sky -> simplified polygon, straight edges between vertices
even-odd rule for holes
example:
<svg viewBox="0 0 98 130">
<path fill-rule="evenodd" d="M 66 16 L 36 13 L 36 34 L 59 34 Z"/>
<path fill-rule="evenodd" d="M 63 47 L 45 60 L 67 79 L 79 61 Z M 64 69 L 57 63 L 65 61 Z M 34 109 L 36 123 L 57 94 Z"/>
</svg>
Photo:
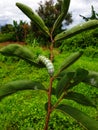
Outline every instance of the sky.
<svg viewBox="0 0 98 130">
<path fill-rule="evenodd" d="M 33 9 L 34 10 L 35 10 L 39 7 L 38 3 L 41 1 L 44 3 L 46 1 L 44 0 L 0 0 L 0 25 L 8 24 L 10 23 L 12 24 L 14 19 L 15 20 L 18 22 L 21 20 L 28 22 L 30 22 L 30 20 L 27 16 L 23 14 L 19 8 L 15 5 L 17 1 L 18 2 L 19 2 L 27 5 Z M 91 12 L 91 5 L 93 5 L 96 12 L 98 13 L 98 0 L 71 0 L 70 6 L 69 8 L 69 12 L 73 13 L 72 14 L 73 22 L 74 23 L 70 25 L 70 27 L 78 24 L 82 22 L 84 22 L 82 18 L 78 15 L 80 14 L 87 17 L 90 16 Z M 56 2 L 56 0 L 53 1 Z"/>
</svg>

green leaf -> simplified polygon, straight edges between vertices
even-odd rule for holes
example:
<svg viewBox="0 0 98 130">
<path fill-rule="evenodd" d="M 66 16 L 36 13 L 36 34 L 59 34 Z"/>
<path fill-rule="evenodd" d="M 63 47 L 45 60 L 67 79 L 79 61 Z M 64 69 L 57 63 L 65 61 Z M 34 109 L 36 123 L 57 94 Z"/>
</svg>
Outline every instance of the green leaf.
<svg viewBox="0 0 98 130">
<path fill-rule="evenodd" d="M 56 89 L 52 87 L 52 95 L 55 95 L 56 93 Z"/>
<path fill-rule="evenodd" d="M 61 8 L 62 6 L 61 11 L 61 12 L 54 24 L 53 27 L 52 32 L 56 30 L 61 24 L 67 14 L 69 8 L 70 2 L 70 0 L 63 0 L 62 3 Z"/>
<path fill-rule="evenodd" d="M 56 79 L 59 81 L 67 72 L 65 69 L 63 72 L 62 70 L 59 74 L 58 72 Z"/>
<path fill-rule="evenodd" d="M 37 14 L 29 7 L 28 6 L 21 3 L 18 3 L 17 1 L 16 5 L 22 12 L 28 16 L 31 20 L 32 21 L 39 27 L 44 34 L 45 35 L 50 36 L 49 30 L 40 16 Z"/>
<path fill-rule="evenodd" d="M 73 87 L 74 86 L 75 86 L 81 82 L 83 82 L 87 77 L 89 72 L 86 70 L 82 68 L 77 68 L 77 70 L 72 71 L 66 70 L 62 71 L 57 75 L 56 79 L 59 80 L 66 74 L 70 72 L 73 72 L 74 74 L 72 80 L 70 82 L 70 86 L 67 88 L 69 89 Z"/>
<path fill-rule="evenodd" d="M 13 81 L 4 85 L 3 87 L 0 87 L 0 99 L 1 99 L 7 96 L 17 92 L 17 91 L 26 90 L 45 90 L 46 91 L 45 87 L 39 82 L 35 81 L 25 80 L 20 80 L 18 81 Z"/>
<path fill-rule="evenodd" d="M 83 94 L 71 91 L 66 94 L 68 95 L 65 95 L 64 99 L 74 100 L 75 101 L 80 104 L 87 106 L 90 106 L 95 107 L 95 105 L 89 100 L 91 99 L 89 99 L 85 96 Z"/>
<path fill-rule="evenodd" d="M 84 51 L 79 51 L 81 52 L 76 52 L 74 53 L 66 59 L 65 60 L 61 66 L 59 72 L 60 70 L 60 72 L 64 70 L 70 66 L 77 60 L 82 56 L 83 52 Z"/>
<path fill-rule="evenodd" d="M 63 11 L 66 17 L 70 4 L 70 0 L 62 0 L 61 11 L 62 13 Z"/>
<path fill-rule="evenodd" d="M 95 87 L 98 88 L 98 72 L 90 71 L 89 72 L 89 73 L 83 81 L 83 82 L 87 84 Z"/>
<path fill-rule="evenodd" d="M 48 111 L 48 102 L 44 104 L 46 105 L 44 106 L 46 111 Z"/>
<path fill-rule="evenodd" d="M 66 91 L 66 89 L 68 89 L 70 85 L 70 81 L 73 79 L 74 73 L 75 72 L 69 72 L 67 73 L 62 77 L 60 81 L 59 80 L 56 88 L 56 95 L 58 99 L 62 94 L 62 93 Z"/>
<path fill-rule="evenodd" d="M 65 16 L 66 15 L 62 12 L 58 17 L 54 24 L 52 29 L 52 33 L 55 32 L 55 31 L 61 24 Z"/>
<path fill-rule="evenodd" d="M 67 39 L 75 35 L 87 30 L 93 29 L 98 27 L 98 20 L 89 20 L 88 22 L 82 23 L 68 30 L 64 31 L 61 33 L 56 35 L 54 39 L 55 41 L 59 41 L 65 39 Z"/>
<path fill-rule="evenodd" d="M 81 82 L 87 77 L 88 73 L 88 71 L 82 68 L 78 68 L 75 73 L 73 79 L 73 81 L 71 83 L 70 87 L 71 87 L 75 86 Z"/>
<path fill-rule="evenodd" d="M 0 49 L 0 53 L 4 55 L 11 56 L 15 56 L 25 60 L 31 64 L 36 65 L 34 66 L 38 66 L 38 64 L 34 62 L 33 63 L 34 57 L 32 51 L 31 51 L 25 47 L 22 46 L 18 44 L 10 44 Z"/>
<path fill-rule="evenodd" d="M 56 91 L 55 89 L 56 93 L 57 98 L 58 98 L 65 92 L 66 94 L 67 91 L 73 87 L 74 87 L 81 82 L 87 77 L 88 73 L 88 71 L 84 69 L 80 68 L 79 68 L 75 71 L 64 71 L 60 73 L 59 74 L 57 78 L 59 78 L 59 80 L 57 84 Z"/>
<path fill-rule="evenodd" d="M 25 128 L 25 130 L 35 130 L 32 128 Z"/>
<path fill-rule="evenodd" d="M 62 113 L 67 114 L 76 120 L 86 128 L 86 129 L 91 130 L 98 130 L 98 121 L 95 121 L 95 120 L 91 118 L 87 115 L 79 110 L 71 106 L 62 104 L 60 105 L 55 109 L 57 109 L 62 112 Z"/>
<path fill-rule="evenodd" d="M 35 130 L 32 128 L 26 128 L 23 130 Z"/>
</svg>

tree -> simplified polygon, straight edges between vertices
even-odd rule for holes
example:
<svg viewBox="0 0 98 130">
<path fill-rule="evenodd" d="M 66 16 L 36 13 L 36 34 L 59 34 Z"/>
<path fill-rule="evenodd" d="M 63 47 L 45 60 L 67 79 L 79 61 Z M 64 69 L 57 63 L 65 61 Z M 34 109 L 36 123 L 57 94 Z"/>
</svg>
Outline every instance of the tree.
<svg viewBox="0 0 98 130">
<path fill-rule="evenodd" d="M 13 21 L 14 33 L 16 42 L 17 41 L 25 41 L 25 40 L 30 28 L 28 24 L 29 23 L 23 22 L 21 19 L 19 23 L 16 22 L 18 21 Z"/>
<path fill-rule="evenodd" d="M 13 28 L 14 30 L 13 25 L 9 24 L 7 24 L 1 27 L 1 33 L 6 33 L 13 32 Z"/>
<path fill-rule="evenodd" d="M 57 2 L 58 3 L 54 4 L 53 0 L 48 0 L 50 1 L 46 1 L 43 5 L 42 0 L 39 4 L 39 7 L 37 11 L 36 9 L 36 11 L 43 20 L 44 20 L 45 24 L 49 29 L 50 31 L 52 27 L 52 26 L 54 23 L 54 22 L 57 18 L 61 11 L 61 8 L 62 0 L 57 0 Z M 72 14 L 70 13 L 69 13 L 65 16 L 64 21 L 65 21 L 63 25 L 65 27 L 73 22 L 72 18 Z M 32 20 L 31 24 L 33 33 L 34 31 L 36 36 L 36 33 L 38 38 L 38 34 L 40 37 L 41 34 L 37 27 L 36 26 Z M 56 31 L 55 34 L 61 32 L 61 31 L 62 23 Z"/>
<path fill-rule="evenodd" d="M 82 15 L 79 16 L 81 17 L 86 21 L 96 19 L 98 20 L 98 13 L 96 13 L 96 11 L 94 9 L 93 4 L 91 7 L 91 16 L 90 17 L 86 17 Z"/>
</svg>

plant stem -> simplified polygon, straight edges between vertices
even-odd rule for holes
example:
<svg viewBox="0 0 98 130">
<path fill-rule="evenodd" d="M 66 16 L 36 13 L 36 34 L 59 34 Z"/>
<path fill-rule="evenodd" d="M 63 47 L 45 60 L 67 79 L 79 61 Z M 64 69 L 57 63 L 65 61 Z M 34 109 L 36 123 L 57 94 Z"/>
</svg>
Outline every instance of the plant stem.
<svg viewBox="0 0 98 130">
<path fill-rule="evenodd" d="M 53 61 L 54 57 L 53 51 L 54 41 L 51 33 L 50 39 L 51 39 L 50 52 L 50 60 Z"/>
<path fill-rule="evenodd" d="M 65 91 L 64 93 L 58 100 L 54 106 L 52 106 L 51 111 L 52 112 L 58 105 L 63 99 L 66 94 L 67 96 L 67 93 Z"/>
<path fill-rule="evenodd" d="M 50 117 L 51 111 L 51 101 L 52 87 L 53 77 L 50 77 L 50 84 L 48 92 L 48 111 L 46 116 L 46 120 L 44 130 L 48 130 L 48 125 Z M 53 51 L 54 41 L 51 33 L 50 37 L 51 41 L 50 50 L 50 58 L 51 62 L 52 62 L 54 58 Z"/>
<path fill-rule="evenodd" d="M 50 50 L 50 59 L 52 62 L 54 58 L 53 51 L 53 43 L 51 43 Z"/>
<path fill-rule="evenodd" d="M 46 122 L 45 125 L 44 130 L 48 130 L 48 125 L 50 117 L 51 111 L 51 99 L 52 87 L 53 77 L 50 77 L 50 85 L 48 93 L 48 110 L 46 118 Z"/>
</svg>

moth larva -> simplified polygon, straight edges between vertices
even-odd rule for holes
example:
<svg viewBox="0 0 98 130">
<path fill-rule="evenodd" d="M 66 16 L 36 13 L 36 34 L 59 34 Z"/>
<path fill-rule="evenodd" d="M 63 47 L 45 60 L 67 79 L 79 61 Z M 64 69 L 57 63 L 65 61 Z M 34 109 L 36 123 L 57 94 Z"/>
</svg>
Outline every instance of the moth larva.
<svg viewBox="0 0 98 130">
<path fill-rule="evenodd" d="M 49 59 L 44 56 L 39 55 L 38 60 L 42 62 L 46 67 L 50 76 L 53 76 L 54 72 L 54 67 L 52 63 Z"/>
</svg>

